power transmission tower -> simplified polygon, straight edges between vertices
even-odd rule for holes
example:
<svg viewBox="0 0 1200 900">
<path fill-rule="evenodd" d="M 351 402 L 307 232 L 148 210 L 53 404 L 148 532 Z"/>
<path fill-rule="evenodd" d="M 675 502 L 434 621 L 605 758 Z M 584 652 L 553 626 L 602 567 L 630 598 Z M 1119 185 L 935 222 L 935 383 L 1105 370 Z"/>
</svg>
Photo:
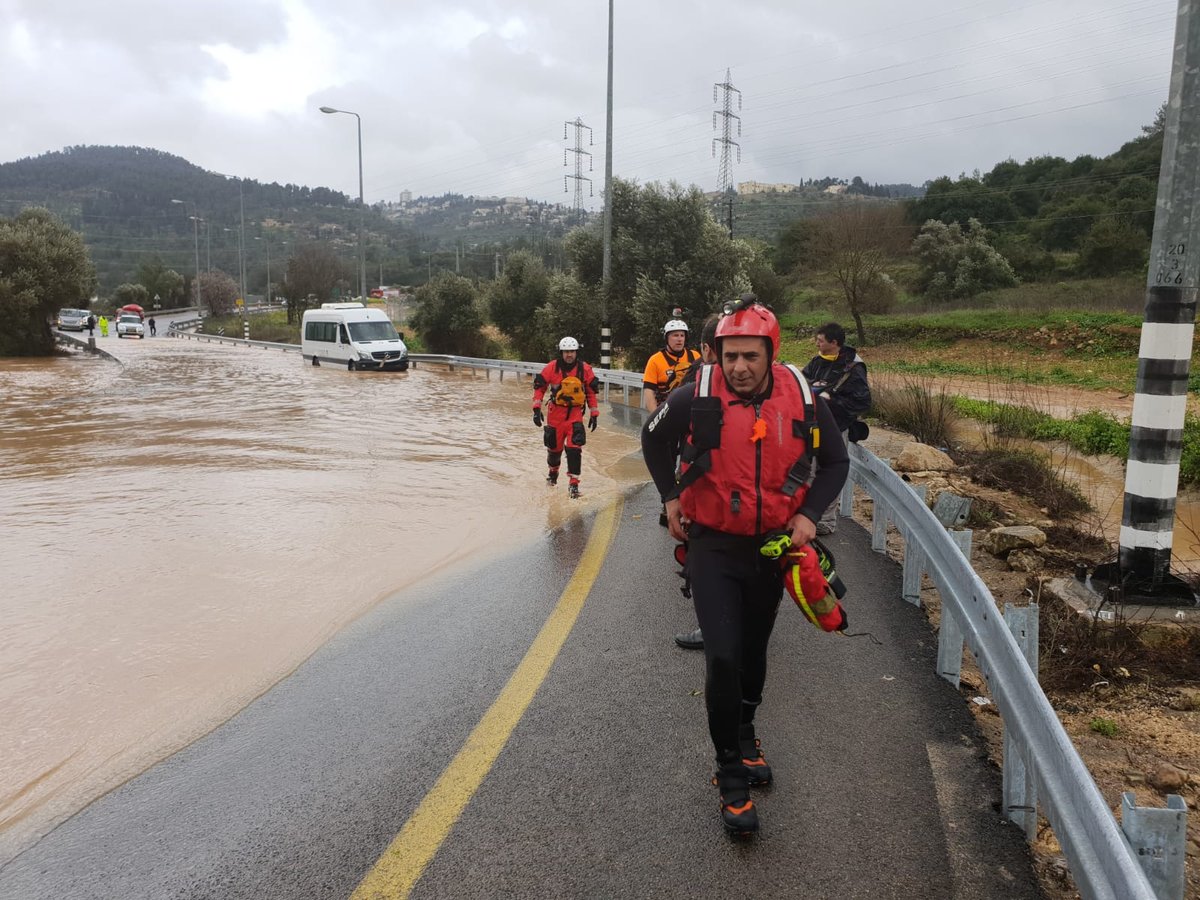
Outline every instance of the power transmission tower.
<svg viewBox="0 0 1200 900">
<path fill-rule="evenodd" d="M 714 84 L 714 104 L 718 99 L 718 91 L 723 92 L 722 109 L 713 111 L 713 126 L 716 131 L 719 116 L 721 121 L 721 137 L 712 139 L 712 151 L 715 158 L 717 143 L 721 145 L 718 185 L 718 191 L 722 201 L 727 204 L 727 227 L 731 238 L 733 234 L 733 205 L 735 193 L 732 178 L 733 152 L 735 148 L 737 161 L 741 162 L 741 145 L 732 139 L 733 123 L 737 122 L 737 136 L 741 137 L 741 118 L 733 112 L 733 95 L 737 94 L 737 107 L 739 111 L 742 107 L 742 94 L 731 82 L 730 70 L 727 69 L 725 82 Z"/>
<path fill-rule="evenodd" d="M 564 192 L 568 192 L 567 181 L 573 179 L 575 183 L 573 208 L 576 221 L 582 218 L 583 206 L 583 183 L 588 182 L 589 197 L 594 196 L 591 178 L 583 175 L 583 160 L 586 155 L 588 162 L 588 171 L 592 171 L 592 152 L 583 149 L 583 132 L 586 128 L 588 135 L 588 145 L 592 146 L 593 140 L 592 129 L 584 124 L 579 116 L 573 121 L 564 122 L 564 141 L 568 136 L 568 128 L 575 127 L 575 148 L 564 148 L 564 166 L 568 166 L 568 154 L 575 153 L 575 175 L 564 175 Z"/>
</svg>

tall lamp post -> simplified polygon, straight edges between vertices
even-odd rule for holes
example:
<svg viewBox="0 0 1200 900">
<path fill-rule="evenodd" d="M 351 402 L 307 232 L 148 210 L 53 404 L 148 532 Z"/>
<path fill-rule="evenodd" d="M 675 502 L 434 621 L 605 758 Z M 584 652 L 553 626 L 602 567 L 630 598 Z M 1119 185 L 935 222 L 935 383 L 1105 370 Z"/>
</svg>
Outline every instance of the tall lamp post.
<svg viewBox="0 0 1200 900">
<path fill-rule="evenodd" d="M 265 237 L 255 237 L 255 241 L 263 241 L 266 249 L 266 269 L 267 275 L 266 296 L 267 306 L 270 307 L 271 303 L 271 278 L 270 271 L 271 267 L 270 244 L 269 236 Z M 287 242 L 282 240 L 281 246 L 286 246 Z"/>
<path fill-rule="evenodd" d="M 194 288 L 197 308 L 201 306 L 199 275 L 198 228 L 199 222 L 203 220 L 197 216 L 194 202 L 177 199 L 172 199 L 170 203 L 184 205 L 186 211 L 189 204 L 192 206 L 192 214 L 188 217 L 193 221 L 194 233 L 195 265 Z"/>
<path fill-rule="evenodd" d="M 359 200 L 360 212 L 359 234 L 358 238 L 359 246 L 360 294 L 365 304 L 367 292 L 365 286 L 366 281 L 365 252 L 365 207 L 363 187 L 362 145 L 361 126 L 361 118 L 358 113 L 351 111 L 322 106 L 319 111 L 326 114 L 335 114 L 340 113 L 356 116 L 358 128 Z"/>
</svg>

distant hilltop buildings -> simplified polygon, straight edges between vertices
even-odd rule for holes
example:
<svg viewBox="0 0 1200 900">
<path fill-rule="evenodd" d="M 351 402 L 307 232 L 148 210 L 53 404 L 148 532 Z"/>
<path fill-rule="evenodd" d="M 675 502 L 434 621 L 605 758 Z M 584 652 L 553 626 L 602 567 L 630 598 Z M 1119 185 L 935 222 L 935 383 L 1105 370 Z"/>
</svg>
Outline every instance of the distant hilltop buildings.
<svg viewBox="0 0 1200 900">
<path fill-rule="evenodd" d="M 408 223 L 427 232 L 472 230 L 490 233 L 497 230 L 496 239 L 514 236 L 518 232 L 528 229 L 564 230 L 589 220 L 592 214 L 585 210 L 577 212 L 571 207 L 518 197 L 445 195 L 438 197 L 415 196 L 407 190 L 399 193 L 399 203 L 384 203 L 384 215 L 393 220 Z"/>
<path fill-rule="evenodd" d="M 850 182 L 840 178 L 805 179 L 799 184 L 784 183 L 768 183 L 753 181 L 737 183 L 737 193 L 743 196 L 759 194 L 780 194 L 808 192 L 817 192 L 832 195 L 848 195 L 869 196 L 883 198 L 906 198 L 922 196 L 926 188 L 905 183 L 895 184 L 872 184 L 864 181 L 861 177 L 855 176 Z"/>
<path fill-rule="evenodd" d="M 801 186 L 795 184 L 779 183 L 765 183 L 754 181 L 746 181 L 737 184 L 737 193 L 744 195 L 764 193 L 782 193 L 793 192 L 799 190 Z"/>
</svg>

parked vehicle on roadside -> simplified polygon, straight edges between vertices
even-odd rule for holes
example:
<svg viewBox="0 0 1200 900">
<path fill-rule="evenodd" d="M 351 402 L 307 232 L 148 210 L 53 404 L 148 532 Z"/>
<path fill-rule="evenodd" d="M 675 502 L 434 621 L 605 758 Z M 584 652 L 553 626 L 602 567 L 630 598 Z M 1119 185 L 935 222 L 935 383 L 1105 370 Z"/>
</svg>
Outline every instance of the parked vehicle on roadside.
<svg viewBox="0 0 1200 900">
<path fill-rule="evenodd" d="M 89 311 L 78 309 L 64 308 L 59 310 L 57 317 L 57 327 L 61 330 L 67 330 L 82 331 L 86 328 L 89 315 Z"/>
<path fill-rule="evenodd" d="M 145 338 L 145 329 L 141 319 L 136 315 L 128 313 L 122 313 L 117 321 L 116 328 L 117 337 L 122 338 L 128 336 L 135 336 L 139 338 Z"/>
<path fill-rule="evenodd" d="M 361 302 L 347 303 L 325 303 L 318 309 L 305 310 L 302 323 L 301 346 L 303 358 L 315 365 L 326 363 L 343 365 L 350 370 L 363 369 L 407 371 L 409 365 L 408 348 L 383 310 L 365 307 Z"/>
</svg>

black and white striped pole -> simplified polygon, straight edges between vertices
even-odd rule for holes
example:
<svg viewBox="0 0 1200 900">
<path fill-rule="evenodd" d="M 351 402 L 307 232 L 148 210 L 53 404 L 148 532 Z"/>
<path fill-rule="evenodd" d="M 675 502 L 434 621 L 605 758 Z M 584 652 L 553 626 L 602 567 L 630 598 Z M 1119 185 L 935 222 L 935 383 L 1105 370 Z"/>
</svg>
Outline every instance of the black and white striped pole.
<svg viewBox="0 0 1200 900">
<path fill-rule="evenodd" d="M 601 349 L 600 364 L 603 369 L 611 369 L 611 328 L 605 326 L 601 328 Z"/>
<path fill-rule="evenodd" d="M 1136 384 L 1117 566 L 1097 571 L 1096 576 L 1122 588 L 1125 601 L 1171 604 L 1181 601 L 1194 602 L 1194 594 L 1184 582 L 1170 574 L 1180 462 L 1200 274 L 1200 0 L 1179 0 L 1169 101 L 1167 109 Z"/>
</svg>

